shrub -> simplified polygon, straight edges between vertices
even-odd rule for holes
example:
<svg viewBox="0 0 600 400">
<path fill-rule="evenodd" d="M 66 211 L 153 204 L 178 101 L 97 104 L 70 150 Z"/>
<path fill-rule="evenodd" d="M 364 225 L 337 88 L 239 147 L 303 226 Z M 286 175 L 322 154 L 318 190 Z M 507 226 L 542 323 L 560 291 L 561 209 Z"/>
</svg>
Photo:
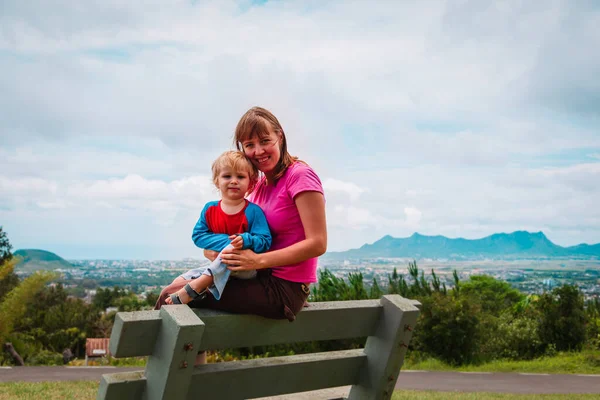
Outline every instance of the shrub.
<svg viewBox="0 0 600 400">
<path fill-rule="evenodd" d="M 456 365 L 461 365 L 474 360 L 478 350 L 480 332 L 479 327 L 479 308 L 471 299 L 444 295 L 440 293 L 435 293 L 421 300 L 423 307 L 413 338 L 415 349 L 423 351 L 449 364 Z"/>
<path fill-rule="evenodd" d="M 542 294 L 537 303 L 537 307 L 541 317 L 539 328 L 540 336 L 541 340 L 545 343 L 554 345 L 558 351 L 580 350 L 585 342 L 586 336 L 585 316 L 583 295 L 576 285 L 564 285 L 556 288 L 551 292 Z"/>
<path fill-rule="evenodd" d="M 496 319 L 494 328 L 487 332 L 486 339 L 482 344 L 482 355 L 489 360 L 494 359 L 503 359 L 507 358 L 515 360 L 528 360 L 543 355 L 547 346 L 540 340 L 538 325 L 538 321 L 530 315 L 522 315 L 515 317 L 508 312 L 506 312 Z"/>
<path fill-rule="evenodd" d="M 26 364 L 34 366 L 37 365 L 63 365 L 63 358 L 62 354 L 56 353 L 46 350 L 42 350 L 29 356 L 26 360 Z"/>
</svg>

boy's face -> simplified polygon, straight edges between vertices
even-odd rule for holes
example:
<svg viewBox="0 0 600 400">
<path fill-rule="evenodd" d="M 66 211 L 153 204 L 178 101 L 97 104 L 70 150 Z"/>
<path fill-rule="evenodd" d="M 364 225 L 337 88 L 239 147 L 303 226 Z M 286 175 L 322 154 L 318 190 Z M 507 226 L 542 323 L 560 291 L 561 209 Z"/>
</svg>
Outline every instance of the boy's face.
<svg viewBox="0 0 600 400">
<path fill-rule="evenodd" d="M 226 200 L 238 200 L 243 199 L 248 190 L 250 183 L 249 173 L 246 171 L 235 171 L 229 167 L 225 167 L 220 172 L 217 178 L 217 187 L 221 193 L 222 198 Z"/>
</svg>

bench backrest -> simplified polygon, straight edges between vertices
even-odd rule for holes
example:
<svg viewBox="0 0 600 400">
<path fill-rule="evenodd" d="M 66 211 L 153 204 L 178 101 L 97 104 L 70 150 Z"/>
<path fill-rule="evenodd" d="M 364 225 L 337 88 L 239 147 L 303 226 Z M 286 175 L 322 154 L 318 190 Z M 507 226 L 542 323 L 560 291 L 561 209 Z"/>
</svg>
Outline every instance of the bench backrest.
<svg viewBox="0 0 600 400">
<path fill-rule="evenodd" d="M 238 315 L 183 306 L 163 306 L 160 311 L 142 311 L 117 314 L 110 341 L 110 352 L 114 357 L 149 356 L 145 371 L 103 375 L 97 399 L 163 399 L 167 398 L 212 399 L 244 399 L 349 385 L 353 385 L 349 398 L 364 399 L 390 399 L 419 311 L 419 303 L 396 295 L 388 295 L 379 300 L 368 300 L 313 303 L 299 314 L 293 323 L 283 320 L 273 320 L 251 315 Z M 348 350 L 210 364 L 193 367 L 195 356 L 199 350 L 211 350 L 309 341 L 352 338 L 368 337 L 364 349 Z"/>
</svg>

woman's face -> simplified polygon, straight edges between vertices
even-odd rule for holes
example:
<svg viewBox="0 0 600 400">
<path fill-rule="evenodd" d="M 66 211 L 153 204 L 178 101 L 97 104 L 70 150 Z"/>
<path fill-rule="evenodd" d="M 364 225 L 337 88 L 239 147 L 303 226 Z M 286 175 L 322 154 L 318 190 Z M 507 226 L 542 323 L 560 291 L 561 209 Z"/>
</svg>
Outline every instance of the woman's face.
<svg viewBox="0 0 600 400">
<path fill-rule="evenodd" d="M 273 171 L 280 159 L 281 155 L 280 145 L 281 139 L 281 134 L 274 132 L 270 126 L 268 128 L 268 135 L 261 138 L 254 136 L 242 142 L 242 147 L 245 154 L 256 167 L 262 172 L 266 174 Z"/>
</svg>

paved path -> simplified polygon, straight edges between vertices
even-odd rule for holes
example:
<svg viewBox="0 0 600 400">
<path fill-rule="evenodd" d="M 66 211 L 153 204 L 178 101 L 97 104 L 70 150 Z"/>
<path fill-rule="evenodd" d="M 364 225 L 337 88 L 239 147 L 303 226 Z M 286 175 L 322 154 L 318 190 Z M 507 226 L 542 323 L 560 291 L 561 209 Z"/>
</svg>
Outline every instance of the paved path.
<svg viewBox="0 0 600 400">
<path fill-rule="evenodd" d="M 396 385 L 396 389 L 475 392 L 534 393 L 600 393 L 600 375 L 552 374 L 482 373 L 441 372 L 414 371 L 403 370 L 400 375 Z M 18 367 L 8 368 L 0 367 L 0 382 L 21 381 L 27 381 L 32 382 L 43 381 L 88 380 L 100 380 L 101 374 L 128 371 L 134 371 L 144 369 L 139 367 L 131 368 L 97 367 Z M 349 386 L 321 391 L 311 392 L 301 395 L 271 397 L 268 399 L 311 399 L 340 397 L 348 394 Z"/>
</svg>

